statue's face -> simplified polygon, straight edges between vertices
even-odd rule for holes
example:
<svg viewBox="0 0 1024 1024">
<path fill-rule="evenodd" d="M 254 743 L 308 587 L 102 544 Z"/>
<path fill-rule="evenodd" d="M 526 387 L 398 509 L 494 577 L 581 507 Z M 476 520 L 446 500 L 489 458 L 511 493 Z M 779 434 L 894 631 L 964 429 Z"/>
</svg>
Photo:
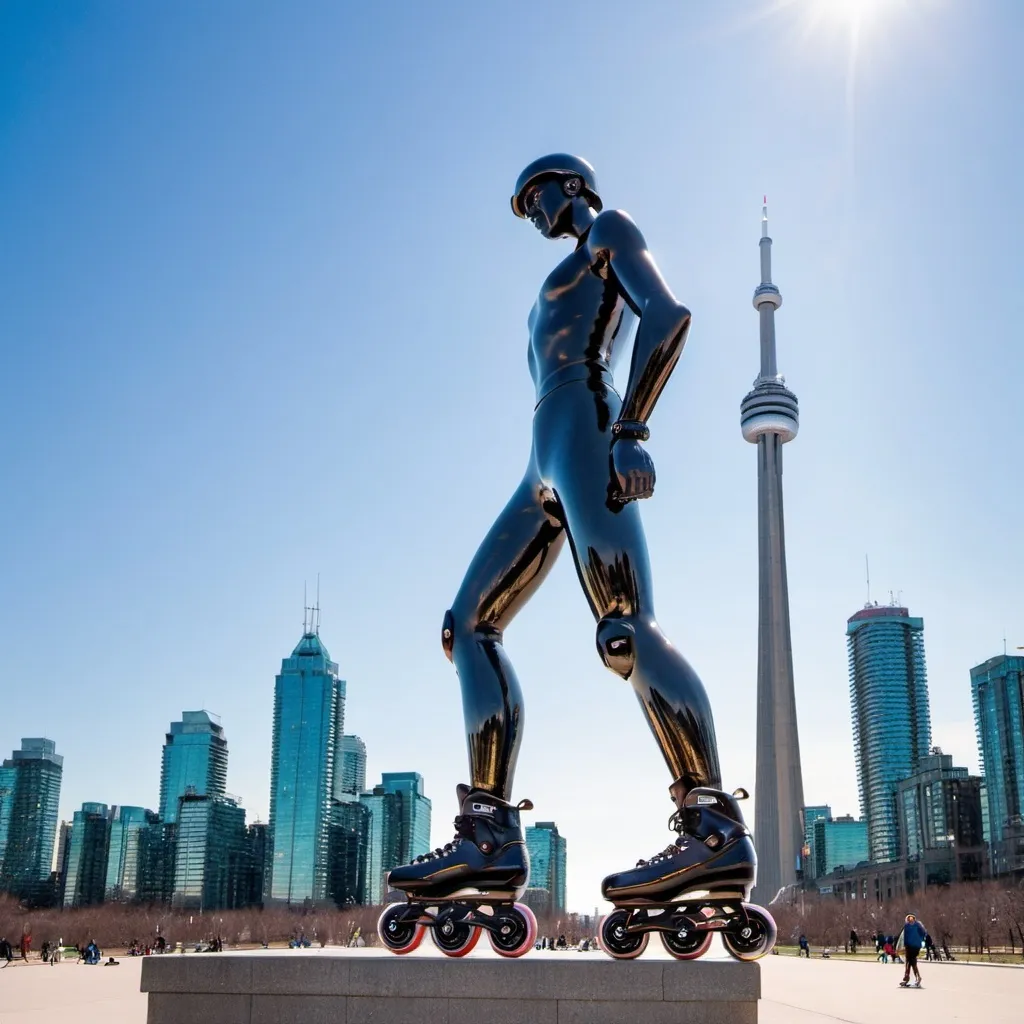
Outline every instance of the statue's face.
<svg viewBox="0 0 1024 1024">
<path fill-rule="evenodd" d="M 526 193 L 523 204 L 527 217 L 546 238 L 555 238 L 562 237 L 569 233 L 571 222 L 570 208 L 573 200 L 572 196 L 567 195 L 560 179 L 552 177 L 536 182 Z"/>
</svg>

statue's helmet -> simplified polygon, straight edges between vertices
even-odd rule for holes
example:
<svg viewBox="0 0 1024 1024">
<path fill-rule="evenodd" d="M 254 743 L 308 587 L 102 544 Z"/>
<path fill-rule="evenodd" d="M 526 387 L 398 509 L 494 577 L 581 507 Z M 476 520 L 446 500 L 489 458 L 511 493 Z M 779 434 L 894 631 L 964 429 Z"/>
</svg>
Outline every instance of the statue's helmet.
<svg viewBox="0 0 1024 1024">
<path fill-rule="evenodd" d="M 527 190 L 540 179 L 552 177 L 566 180 L 576 177 L 582 181 L 582 187 L 579 194 L 585 194 L 592 207 L 600 212 L 603 205 L 598 193 L 595 171 L 589 162 L 582 158 L 567 154 L 551 154 L 533 161 L 521 173 L 516 183 L 515 193 L 511 199 L 512 211 L 520 218 L 526 217 L 523 201 Z"/>
</svg>

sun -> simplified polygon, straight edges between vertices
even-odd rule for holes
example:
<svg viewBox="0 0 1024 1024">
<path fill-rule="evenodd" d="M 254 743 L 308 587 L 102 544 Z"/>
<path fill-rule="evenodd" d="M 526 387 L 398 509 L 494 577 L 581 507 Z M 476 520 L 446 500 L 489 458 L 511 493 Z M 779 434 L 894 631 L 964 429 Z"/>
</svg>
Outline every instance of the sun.
<svg viewBox="0 0 1024 1024">
<path fill-rule="evenodd" d="M 848 24 L 852 28 L 858 28 L 884 15 L 888 9 L 901 5 L 898 0 L 817 0 L 814 6 L 820 9 L 822 16 L 829 17 Z"/>
</svg>

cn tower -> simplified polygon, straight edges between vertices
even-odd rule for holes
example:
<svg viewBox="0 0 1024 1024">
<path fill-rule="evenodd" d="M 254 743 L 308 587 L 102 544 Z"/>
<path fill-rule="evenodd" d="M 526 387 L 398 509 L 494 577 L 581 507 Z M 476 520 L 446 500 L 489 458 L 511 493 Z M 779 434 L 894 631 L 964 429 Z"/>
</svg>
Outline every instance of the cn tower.
<svg viewBox="0 0 1024 1024">
<path fill-rule="evenodd" d="M 741 427 L 744 439 L 757 446 L 758 486 L 759 605 L 755 817 L 754 840 L 758 858 L 758 877 L 753 899 L 766 906 L 784 886 L 795 883 L 804 840 L 802 819 L 803 791 L 796 712 L 784 529 L 782 474 L 783 445 L 795 438 L 798 431 L 798 400 L 776 368 L 775 312 L 783 300 L 771 277 L 771 252 L 766 199 L 762 214 L 760 246 L 761 281 L 752 298 L 760 323 L 760 373 L 741 405 Z"/>
</svg>

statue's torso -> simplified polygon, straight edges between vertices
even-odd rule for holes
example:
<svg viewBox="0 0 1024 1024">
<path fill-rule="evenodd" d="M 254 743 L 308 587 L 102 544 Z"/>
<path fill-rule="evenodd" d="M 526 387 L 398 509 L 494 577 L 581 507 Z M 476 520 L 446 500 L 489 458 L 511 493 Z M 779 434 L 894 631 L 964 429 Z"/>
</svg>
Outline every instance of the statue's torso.
<svg viewBox="0 0 1024 1024">
<path fill-rule="evenodd" d="M 554 268 L 545 281 L 529 317 L 530 340 L 528 358 L 539 401 L 553 388 L 572 380 L 585 380 L 592 374 L 604 371 L 609 375 L 615 342 L 629 333 L 633 316 L 618 284 L 605 259 L 593 256 L 586 245 L 582 245 Z"/>
</svg>

